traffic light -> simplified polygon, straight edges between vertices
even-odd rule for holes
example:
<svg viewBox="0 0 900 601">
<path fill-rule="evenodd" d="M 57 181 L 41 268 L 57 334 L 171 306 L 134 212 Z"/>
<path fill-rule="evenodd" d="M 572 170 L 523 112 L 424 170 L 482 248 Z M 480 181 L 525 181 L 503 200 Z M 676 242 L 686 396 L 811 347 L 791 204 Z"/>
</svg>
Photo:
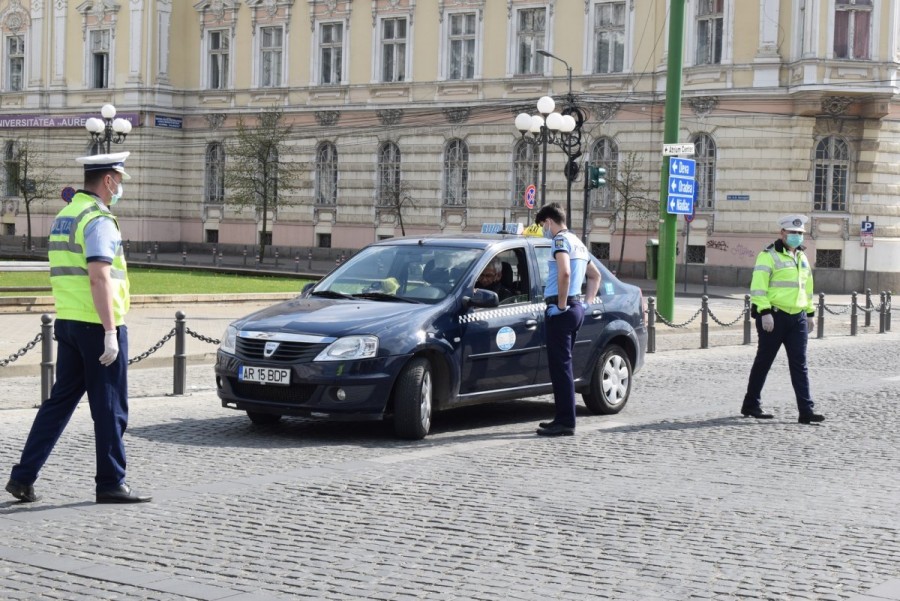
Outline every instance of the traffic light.
<svg viewBox="0 0 900 601">
<path fill-rule="evenodd" d="M 607 172 L 605 168 L 597 166 L 589 166 L 589 172 L 590 188 L 593 189 L 600 188 L 606 186 L 606 182 L 605 177 Z"/>
</svg>

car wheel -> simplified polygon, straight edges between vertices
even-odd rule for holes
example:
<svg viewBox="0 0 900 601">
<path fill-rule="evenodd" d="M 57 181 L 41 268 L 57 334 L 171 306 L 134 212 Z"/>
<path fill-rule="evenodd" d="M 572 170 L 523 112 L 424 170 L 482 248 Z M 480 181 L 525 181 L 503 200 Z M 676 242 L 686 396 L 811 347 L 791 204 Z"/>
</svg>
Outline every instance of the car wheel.
<svg viewBox="0 0 900 601">
<path fill-rule="evenodd" d="M 602 354 L 595 366 L 591 381 L 589 392 L 582 395 L 588 410 L 594 414 L 615 414 L 620 412 L 626 404 L 629 398 L 632 379 L 632 365 L 625 351 L 617 345 L 610 345 Z"/>
<path fill-rule="evenodd" d="M 409 362 L 399 377 L 394 390 L 393 402 L 394 410 L 394 427 L 396 435 L 401 438 L 416 440 L 424 438 L 430 430 L 432 412 L 433 384 L 429 360 L 422 358 L 416 358 Z"/>
<path fill-rule="evenodd" d="M 273 425 L 278 423 L 282 417 L 281 415 L 257 412 L 247 411 L 247 415 L 253 424 L 258 425 Z"/>
</svg>

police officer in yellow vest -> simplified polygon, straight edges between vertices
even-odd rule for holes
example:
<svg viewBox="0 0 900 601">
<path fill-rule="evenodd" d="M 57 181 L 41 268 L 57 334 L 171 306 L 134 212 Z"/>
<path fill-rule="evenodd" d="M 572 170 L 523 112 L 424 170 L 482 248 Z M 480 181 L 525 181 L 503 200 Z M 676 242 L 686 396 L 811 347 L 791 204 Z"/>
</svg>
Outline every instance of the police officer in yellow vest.
<svg viewBox="0 0 900 601">
<path fill-rule="evenodd" d="M 84 186 L 55 217 L 48 240 L 51 282 L 57 315 L 54 328 L 57 345 L 57 378 L 49 398 L 43 402 L 35 418 L 19 463 L 14 466 L 6 490 L 22 502 L 38 501 L 33 484 L 82 397 L 87 393 L 95 434 L 96 466 L 96 503 L 136 503 L 150 501 L 152 497 L 137 495 L 125 481 L 126 461 L 123 437 L 128 421 L 127 383 L 127 329 L 123 321 L 129 308 L 129 284 L 118 222 L 109 210 L 123 195 L 122 181 L 130 179 L 123 166 L 129 152 L 80 157 L 76 160 L 84 166 Z"/>
<path fill-rule="evenodd" d="M 771 419 L 773 415 L 762 410 L 760 399 L 767 375 L 780 348 L 784 344 L 787 355 L 791 379 L 799 412 L 799 423 L 812 424 L 824 421 L 824 416 L 815 413 L 810 389 L 807 365 L 807 344 L 810 320 L 814 317 L 813 279 L 809 262 L 804 252 L 803 235 L 808 218 L 801 215 L 789 215 L 778 219 L 782 236 L 758 255 L 753 273 L 750 292 L 752 307 L 751 313 L 755 317 L 758 336 L 758 350 L 750 373 L 748 385 L 741 412 L 746 418 Z"/>
</svg>

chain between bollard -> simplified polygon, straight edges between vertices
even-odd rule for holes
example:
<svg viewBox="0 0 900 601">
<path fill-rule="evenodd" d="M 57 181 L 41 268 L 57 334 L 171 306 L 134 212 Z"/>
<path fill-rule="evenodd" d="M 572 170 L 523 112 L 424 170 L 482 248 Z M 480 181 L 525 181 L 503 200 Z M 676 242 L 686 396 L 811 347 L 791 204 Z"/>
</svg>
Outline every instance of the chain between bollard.
<svg viewBox="0 0 900 601">
<path fill-rule="evenodd" d="M 135 357 L 129 358 L 128 364 L 129 366 L 139 362 L 148 357 L 157 351 L 169 340 L 175 335 L 175 328 L 173 328 L 154 345 L 151 348 Z"/>
<path fill-rule="evenodd" d="M 195 332 L 188 327 L 185 327 L 185 333 L 197 339 L 207 343 L 213 344 L 217 346 L 220 344 L 220 340 L 205 336 L 196 332 Z"/>
<path fill-rule="evenodd" d="M 26 354 L 37 345 L 37 343 L 41 341 L 43 337 L 41 333 L 40 333 L 35 336 L 35 338 L 29 342 L 22 348 L 8 357 L 7 359 L 0 360 L 0 367 L 5 367 L 14 362 Z"/>
</svg>

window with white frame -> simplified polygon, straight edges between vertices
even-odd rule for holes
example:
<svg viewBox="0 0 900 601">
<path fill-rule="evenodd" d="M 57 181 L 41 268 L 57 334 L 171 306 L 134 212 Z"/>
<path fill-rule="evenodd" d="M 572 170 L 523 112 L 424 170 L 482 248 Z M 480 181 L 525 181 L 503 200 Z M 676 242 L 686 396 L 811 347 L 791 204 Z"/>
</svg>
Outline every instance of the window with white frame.
<svg viewBox="0 0 900 601">
<path fill-rule="evenodd" d="M 322 205 L 335 205 L 337 194 L 338 164 L 337 150 L 334 144 L 330 142 L 323 142 L 317 147 L 316 156 L 315 195 L 315 203 Z"/>
<path fill-rule="evenodd" d="M 343 44 L 343 23 L 320 23 L 319 53 L 320 61 L 319 67 L 321 84 L 342 84 Z"/>
<path fill-rule="evenodd" d="M 400 162 L 401 156 L 399 146 L 393 142 L 385 142 L 380 148 L 378 154 L 378 203 L 382 206 L 395 206 L 399 203 L 401 191 L 401 179 Z"/>
<path fill-rule="evenodd" d="M 722 60 L 722 54 L 724 23 L 724 0 L 699 0 L 697 18 L 697 41 L 696 64 L 700 65 L 709 64 L 720 64 Z"/>
<path fill-rule="evenodd" d="M 621 73 L 624 68 L 626 6 L 624 1 L 600 2 L 595 6 L 594 21 L 594 73 Z"/>
<path fill-rule="evenodd" d="M 544 57 L 538 54 L 538 50 L 543 50 L 546 46 L 546 8 L 530 8 L 517 11 L 516 32 L 516 65 L 515 74 L 522 75 L 542 74 L 544 70 Z"/>
<path fill-rule="evenodd" d="M 716 145 L 712 137 L 707 134 L 698 134 L 694 139 L 695 153 L 694 158 L 696 163 L 695 167 L 696 181 L 695 210 L 709 211 L 715 208 Z"/>
<path fill-rule="evenodd" d="M 453 139 L 448 142 L 445 148 L 444 165 L 444 205 L 463 206 L 467 205 L 468 160 L 469 156 L 467 144 L 463 140 Z"/>
<path fill-rule="evenodd" d="M 260 43 L 260 71 L 259 86 L 264 88 L 269 87 L 278 87 L 282 85 L 283 45 L 283 28 L 279 26 L 272 27 L 261 27 L 259 31 Z"/>
<path fill-rule="evenodd" d="M 7 76 L 6 89 L 13 92 L 22 91 L 24 88 L 24 68 L 25 54 L 24 37 L 20 35 L 11 35 L 6 38 L 6 70 Z"/>
<path fill-rule="evenodd" d="M 205 171 L 205 187 L 204 202 L 208 204 L 222 204 L 224 200 L 225 151 L 223 145 L 218 142 L 213 142 L 207 145 Z"/>
<path fill-rule="evenodd" d="M 94 30 L 90 32 L 89 45 L 90 60 L 89 65 L 90 71 L 89 75 L 91 88 L 101 89 L 109 87 L 110 37 L 110 30 Z"/>
<path fill-rule="evenodd" d="M 873 4 L 873 0 L 836 0 L 835 4 L 834 35 L 833 49 L 835 58 L 858 59 L 870 59 L 870 35 Z"/>
<path fill-rule="evenodd" d="M 850 163 L 849 148 L 846 141 L 836 136 L 829 136 L 824 138 L 817 143 L 815 154 L 814 193 L 813 203 L 815 211 L 826 211 L 843 212 L 847 211 L 848 188 Z"/>
<path fill-rule="evenodd" d="M 5 169 L 5 192 L 6 196 L 19 196 L 19 184 L 20 168 L 18 152 L 16 142 L 12 141 L 8 141 L 5 146 L 5 150 L 4 157 L 5 161 L 4 165 Z"/>
<path fill-rule="evenodd" d="M 608 185 L 590 191 L 590 205 L 592 209 L 606 210 L 614 207 L 615 203 L 616 188 L 614 184 L 618 179 L 617 171 L 619 156 L 618 146 L 612 138 L 602 137 L 595 142 L 591 150 L 591 164 L 606 169 L 605 179 Z"/>
<path fill-rule="evenodd" d="M 448 29 L 447 78 L 451 80 L 473 79 L 475 75 L 477 30 L 477 16 L 475 12 L 453 13 L 448 16 Z"/>
<path fill-rule="evenodd" d="M 523 207 L 525 194 L 529 185 L 537 185 L 539 172 L 539 167 L 538 154 L 535 149 L 535 145 L 528 143 L 525 139 L 520 139 L 516 144 L 513 151 L 514 157 L 514 175 L 513 206 L 518 207 Z"/>
<path fill-rule="evenodd" d="M 407 43 L 407 18 L 403 17 L 383 19 L 381 23 L 381 82 L 398 82 L 405 81 L 406 77 Z"/>
<path fill-rule="evenodd" d="M 226 30 L 213 30 L 208 32 L 208 89 L 227 89 L 229 85 L 230 41 L 230 32 Z"/>
</svg>

